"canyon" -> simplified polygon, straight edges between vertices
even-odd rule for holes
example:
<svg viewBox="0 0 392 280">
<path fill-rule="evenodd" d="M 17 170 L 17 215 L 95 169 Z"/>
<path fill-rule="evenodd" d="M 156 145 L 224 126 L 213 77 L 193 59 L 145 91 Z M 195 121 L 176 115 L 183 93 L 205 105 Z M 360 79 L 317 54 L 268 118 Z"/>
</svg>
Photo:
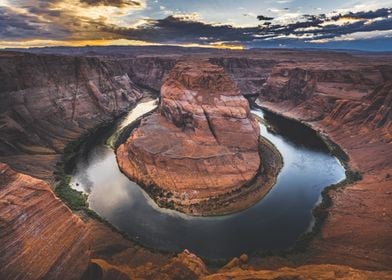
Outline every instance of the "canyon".
<svg viewBox="0 0 392 280">
<path fill-rule="evenodd" d="M 125 112 L 144 96 L 157 96 L 162 83 L 177 62 L 190 54 L 180 49 L 138 48 L 122 49 L 121 55 L 109 55 L 117 49 L 104 48 L 85 53 L 88 49 L 63 49 L 61 54 L 54 48 L 27 53 L 0 51 L 0 120 L 1 125 L 0 142 L 0 190 L 1 202 L 0 221 L 2 251 L 0 261 L 1 279 L 20 279 L 55 278 L 59 275 L 64 279 L 112 279 L 118 277 L 124 279 L 153 279 L 159 275 L 161 279 L 228 279 L 274 279 L 280 277 L 301 277 L 305 279 L 325 273 L 325 278 L 358 276 L 363 278 L 390 279 L 392 258 L 391 235 L 392 192 L 392 131 L 392 62 L 389 54 L 350 54 L 335 52 L 280 50 L 219 51 L 192 50 L 192 58 L 206 59 L 224 69 L 245 96 L 257 99 L 256 104 L 287 117 L 302 121 L 339 145 L 349 157 L 348 166 L 362 175 L 362 179 L 328 191 L 327 196 L 331 206 L 322 210 L 325 218 L 319 233 L 307 245 L 305 250 L 290 254 L 265 256 L 253 255 L 235 258 L 225 266 L 209 267 L 201 259 L 189 252 L 184 252 L 177 255 L 147 249 L 126 238 L 105 223 L 91 217 L 82 211 L 71 212 L 53 193 L 55 165 L 61 158 L 64 147 L 98 125 L 112 120 Z"/>
</svg>

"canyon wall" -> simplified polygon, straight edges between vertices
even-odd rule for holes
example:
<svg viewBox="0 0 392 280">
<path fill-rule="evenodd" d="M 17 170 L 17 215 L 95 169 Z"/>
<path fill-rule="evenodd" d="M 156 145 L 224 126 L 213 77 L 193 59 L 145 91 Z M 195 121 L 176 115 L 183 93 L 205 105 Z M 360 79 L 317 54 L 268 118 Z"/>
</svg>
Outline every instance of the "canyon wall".
<svg viewBox="0 0 392 280">
<path fill-rule="evenodd" d="M 75 139 L 97 125 L 113 118 L 135 103 L 141 98 L 146 90 L 135 85 L 126 73 L 117 68 L 109 67 L 102 61 L 96 58 L 73 57 L 63 56 L 44 56 L 5 52 L 0 55 L 0 96 L 1 100 L 0 109 L 0 118 L 2 132 L 0 136 L 0 160 L 8 163 L 17 169 L 40 178 L 50 179 L 52 169 L 66 143 Z"/>
<path fill-rule="evenodd" d="M 62 149 L 68 142 L 76 139 L 93 127 L 118 115 L 132 105 L 145 94 L 156 94 L 167 72 L 184 53 L 175 54 L 176 50 L 168 56 L 161 50 L 141 50 L 138 54 L 114 56 L 110 50 L 103 56 L 98 50 L 93 53 L 74 56 L 65 55 L 31 54 L 12 52 L 0 52 L 0 161 L 8 163 L 12 167 L 2 164 L 0 168 L 1 222 L 0 241 L 6 250 L 0 255 L 0 279 L 15 279 L 57 278 L 66 279 L 81 278 L 84 270 L 89 266 L 83 277 L 94 279 L 110 278 L 113 274 L 125 278 L 139 277 L 152 278 L 165 274 L 166 279 L 186 275 L 188 280 L 206 276 L 205 266 L 191 255 L 185 254 L 173 259 L 170 255 L 146 249 L 128 240 L 102 223 L 90 219 L 85 223 L 56 199 L 46 183 L 20 173 L 30 174 L 34 177 L 51 180 L 54 165 L 60 158 Z M 328 217 L 319 238 L 314 239 L 306 253 L 292 256 L 265 258 L 251 256 L 247 265 L 233 266 L 230 270 L 222 271 L 211 279 L 263 277 L 262 267 L 269 269 L 306 264 L 338 263 L 369 270 L 389 270 L 392 262 L 391 217 L 392 210 L 391 129 L 391 56 L 358 56 L 329 52 L 270 51 L 225 52 L 204 52 L 198 55 L 224 67 L 243 93 L 260 94 L 259 101 L 261 105 L 284 115 L 305 121 L 340 145 L 350 157 L 350 165 L 363 174 L 363 180 L 330 192 L 332 206 L 328 210 Z M 284 271 L 278 277 L 298 275 L 302 277 L 303 269 L 319 274 L 331 269 L 340 275 L 357 272 L 347 267 L 328 268 L 313 266 Z M 359 271 L 361 276 L 372 277 L 368 272 Z M 375 274 L 378 280 L 385 275 Z"/>
<path fill-rule="evenodd" d="M 53 193 L 49 185 L 41 180 L 16 172 L 5 164 L 0 163 L 0 242 L 1 246 L 0 263 L 0 279 L 79 279 L 86 269 L 90 258 L 90 242 L 89 233 L 81 219 L 72 213 Z"/>
<path fill-rule="evenodd" d="M 20 172 L 49 181 L 53 181 L 53 171 L 56 163 L 60 158 L 64 146 L 103 122 L 109 121 L 124 112 L 146 94 L 154 93 L 148 88 L 142 88 L 134 83 L 118 64 L 105 63 L 102 59 L 51 55 L 39 55 L 8 52 L 1 52 L 0 57 L 0 124 L 0 161 L 7 163 Z M 94 233 L 55 196 L 47 183 L 14 171 L 7 165 L 2 164 L 0 177 L 1 209 L 1 237 L 2 250 L 0 261 L 2 279 L 79 279 L 88 266 L 90 259 L 89 249 L 91 245 L 90 238 Z"/>
<path fill-rule="evenodd" d="M 338 188 L 329 192 L 332 206 L 328 210 L 328 217 L 322 229 L 320 238 L 316 238 L 312 243 L 308 262 L 319 263 L 331 262 L 372 269 L 389 269 L 392 262 L 392 237 L 390 233 L 392 229 L 391 217 L 392 213 L 392 160 L 392 64 L 381 61 L 376 63 L 371 60 L 365 62 L 357 62 L 343 63 L 339 62 L 298 64 L 288 63 L 276 65 L 262 89 L 258 102 L 262 106 L 285 116 L 304 121 L 339 145 L 348 155 L 351 168 L 361 173 L 363 179 L 342 189 Z"/>
<path fill-rule="evenodd" d="M 241 91 L 241 94 L 245 95 L 257 95 L 260 93 L 260 89 L 267 79 L 273 67 L 276 63 L 276 60 L 272 59 L 265 58 L 251 57 L 212 57 L 210 59 L 211 63 L 218 65 L 224 68 L 226 73 L 229 74 Z"/>
</svg>

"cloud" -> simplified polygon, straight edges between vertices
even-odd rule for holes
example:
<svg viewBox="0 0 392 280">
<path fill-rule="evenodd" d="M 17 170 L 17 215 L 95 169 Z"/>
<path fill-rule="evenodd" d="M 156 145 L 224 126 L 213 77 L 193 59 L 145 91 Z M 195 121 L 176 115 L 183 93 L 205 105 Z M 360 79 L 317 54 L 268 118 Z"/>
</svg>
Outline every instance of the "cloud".
<svg viewBox="0 0 392 280">
<path fill-rule="evenodd" d="M 197 15 L 191 14 L 193 15 L 186 14 L 188 15 L 174 15 L 158 20 L 147 20 L 147 24 L 142 28 L 124 28 L 108 27 L 103 30 L 106 32 L 116 34 L 129 39 L 139 39 L 153 42 L 178 43 L 202 43 L 225 42 L 238 42 L 247 40 L 250 38 L 248 33 L 253 33 L 260 28 L 236 28 L 230 25 L 216 25 L 202 22 Z"/>
<path fill-rule="evenodd" d="M 88 5 L 95 6 L 105 6 L 124 7 L 142 7 L 144 4 L 144 2 L 133 0 L 80 0 L 80 2 Z"/>
<path fill-rule="evenodd" d="M 392 25 L 392 9 L 380 9 L 375 11 L 371 11 L 354 13 L 350 12 L 345 14 L 336 14 L 328 15 L 324 14 L 314 15 L 303 15 L 300 20 L 286 24 L 272 24 L 265 28 L 265 31 L 276 35 L 276 38 L 282 38 L 285 36 L 288 38 L 296 36 L 297 38 L 306 36 L 307 33 L 319 38 L 331 38 L 357 32 L 369 32 L 381 30 L 390 30 Z"/>
<path fill-rule="evenodd" d="M 346 41 L 365 40 L 383 38 L 392 38 L 392 30 L 383 30 L 381 31 L 368 31 L 356 32 L 339 36 L 333 37 L 334 38 L 320 39 L 313 40 L 310 42 L 315 43 L 323 43 L 341 41 Z"/>
<path fill-rule="evenodd" d="M 258 15 L 257 18 L 258 20 L 263 21 L 269 21 L 275 19 L 272 17 L 265 16 L 261 15 Z"/>
<path fill-rule="evenodd" d="M 59 18 L 60 20 L 64 20 L 70 19 L 75 22 L 75 21 L 85 24 L 83 25 L 94 24 L 99 24 L 125 26 L 129 24 L 126 17 L 132 15 L 134 12 L 145 8 L 145 1 L 133 1 L 117 0 L 113 1 L 101 0 L 56 0 L 48 5 L 48 10 L 53 10 L 60 11 L 61 14 Z"/>
<path fill-rule="evenodd" d="M 41 37 L 58 38 L 62 38 L 69 35 L 69 33 L 67 30 L 55 25 L 48 24 L 48 21 L 37 15 L 25 12 L 25 11 L 3 6 L 4 7 L 0 7 L 0 37 L 4 40 L 17 39 L 15 40 L 24 39 Z"/>
<path fill-rule="evenodd" d="M 249 43 L 255 40 L 264 40 L 281 42 L 283 40 L 303 40 L 305 43 L 313 40 L 321 40 L 358 32 L 371 32 L 379 30 L 386 30 L 391 29 L 392 23 L 391 10 L 383 9 L 380 11 L 362 12 L 357 14 L 352 13 L 328 16 L 324 14 L 316 15 L 303 15 L 294 22 L 287 24 L 274 24 L 270 23 L 255 27 L 235 27 L 231 25 L 219 25 L 203 22 L 198 14 L 181 14 L 169 16 L 163 19 L 155 20 L 148 20 L 146 25 L 141 28 L 105 28 L 105 32 L 117 34 L 128 39 L 134 40 L 138 39 L 147 41 L 171 43 L 177 42 L 184 43 L 206 43 L 210 44 L 216 41 Z M 261 16 L 263 19 L 268 17 Z"/>
<path fill-rule="evenodd" d="M 280 4 L 284 4 L 293 2 L 293 0 L 277 0 L 279 1 L 275 1 Z"/>
<path fill-rule="evenodd" d="M 69 40 L 73 46 L 76 42 L 92 42 L 97 45 L 106 42 L 140 42 L 156 44 L 207 45 L 217 46 L 232 45 L 237 46 L 243 44 L 250 46 L 260 43 L 291 46 L 301 43 L 318 43 L 347 40 L 367 40 L 369 34 L 391 30 L 392 22 L 392 8 L 377 9 L 372 11 L 340 11 L 329 14 L 302 15 L 297 12 L 271 8 L 269 12 L 276 16 L 257 15 L 262 24 L 257 25 L 256 15 L 254 26 L 238 26 L 204 21 L 198 13 L 184 13 L 168 11 L 163 5 L 161 10 L 172 14 L 160 19 L 153 19 L 136 13 L 144 10 L 148 2 L 141 0 L 14 0 L 12 5 L 0 6 L 0 46 L 2 41 L 8 45 L 13 41 L 30 41 L 39 40 L 40 43 L 46 40 L 52 44 Z M 367 36 L 357 37 L 362 34 Z M 240 16 L 244 13 L 239 12 Z"/>
</svg>

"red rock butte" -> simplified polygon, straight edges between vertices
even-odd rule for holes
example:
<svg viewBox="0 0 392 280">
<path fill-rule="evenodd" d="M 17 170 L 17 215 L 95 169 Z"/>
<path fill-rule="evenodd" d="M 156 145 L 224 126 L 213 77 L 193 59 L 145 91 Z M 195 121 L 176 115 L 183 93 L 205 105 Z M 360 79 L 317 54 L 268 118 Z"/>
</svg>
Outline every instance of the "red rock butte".
<svg viewBox="0 0 392 280">
<path fill-rule="evenodd" d="M 139 127 L 134 130 L 126 141 L 117 148 L 117 158 L 120 168 L 128 177 L 144 186 L 147 190 L 154 189 L 171 198 L 171 202 L 181 201 L 182 205 L 190 204 L 210 198 L 220 196 L 242 187 L 256 176 L 260 165 L 260 158 L 258 146 L 259 132 L 259 127 L 255 119 L 251 116 L 248 102 L 241 94 L 235 84 L 222 68 L 202 60 L 203 61 L 186 61 L 178 62 L 168 75 L 161 89 L 161 101 L 158 111 L 142 120 Z"/>
</svg>

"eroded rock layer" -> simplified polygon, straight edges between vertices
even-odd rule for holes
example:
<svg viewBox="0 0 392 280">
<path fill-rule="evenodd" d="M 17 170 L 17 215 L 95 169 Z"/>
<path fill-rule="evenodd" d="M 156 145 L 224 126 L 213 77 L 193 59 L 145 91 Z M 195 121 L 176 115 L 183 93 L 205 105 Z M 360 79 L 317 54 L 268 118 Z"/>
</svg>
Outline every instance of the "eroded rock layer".
<svg viewBox="0 0 392 280">
<path fill-rule="evenodd" d="M 83 222 L 66 207 L 53 193 L 48 184 L 42 181 L 14 171 L 5 164 L 0 163 L 0 242 L 1 246 L 0 261 L 0 279 L 78 279 L 86 269 L 89 262 L 90 254 L 89 250 L 90 242 L 88 232 Z"/>
<path fill-rule="evenodd" d="M 110 120 L 132 105 L 148 91 L 137 86 L 122 69 L 117 68 L 96 58 L 57 56 L 40 56 L 9 52 L 2 52 L 0 56 L 0 123 L 2 131 L 0 135 L 0 161 L 6 162 L 15 169 L 39 178 L 50 179 L 53 168 L 65 145 L 86 133 L 97 125 Z"/>
<path fill-rule="evenodd" d="M 369 62 L 363 63 L 356 61 L 349 64 L 336 61 L 301 64 L 287 63 L 277 65 L 273 70 L 262 90 L 259 103 L 271 110 L 289 117 L 306 122 L 321 133 L 326 135 L 341 147 L 348 154 L 350 167 L 363 175 L 361 180 L 342 189 L 332 190 L 328 192 L 333 204 L 328 210 L 328 216 L 321 232 L 322 238 L 314 240 L 311 247 L 312 254 L 309 262 L 330 262 L 362 267 L 366 269 L 390 269 L 392 261 L 392 225 L 391 221 L 392 205 L 392 100 L 392 66 L 382 63 L 375 65 Z"/>
<path fill-rule="evenodd" d="M 158 112 L 142 120 L 139 128 L 135 129 L 125 143 L 117 149 L 117 157 L 120 168 L 127 176 L 143 185 L 148 191 L 150 186 L 155 186 L 169 198 L 168 202 L 185 205 L 195 203 L 236 190 L 254 178 L 259 169 L 260 161 L 258 150 L 259 127 L 251 116 L 248 101 L 242 96 L 232 80 L 225 74 L 222 68 L 206 62 L 187 61 L 178 63 L 169 74 L 161 89 L 161 102 Z"/>
</svg>

